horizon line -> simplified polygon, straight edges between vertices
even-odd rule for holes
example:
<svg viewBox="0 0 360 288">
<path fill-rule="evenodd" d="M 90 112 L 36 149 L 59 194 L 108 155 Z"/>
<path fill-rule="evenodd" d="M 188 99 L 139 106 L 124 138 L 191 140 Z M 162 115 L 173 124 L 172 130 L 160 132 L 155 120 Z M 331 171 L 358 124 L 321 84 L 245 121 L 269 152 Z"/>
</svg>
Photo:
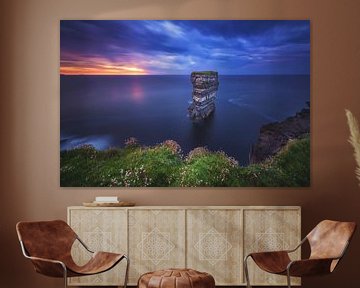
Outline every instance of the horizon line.
<svg viewBox="0 0 360 288">
<path fill-rule="evenodd" d="M 60 76 L 146 76 L 190 76 L 191 74 L 141 74 L 61 74 L 60 72 Z M 272 74 L 217 74 L 220 76 L 272 76 L 276 75 L 281 76 L 310 76 L 310 73 L 301 73 L 287 74 L 276 73 Z"/>
</svg>

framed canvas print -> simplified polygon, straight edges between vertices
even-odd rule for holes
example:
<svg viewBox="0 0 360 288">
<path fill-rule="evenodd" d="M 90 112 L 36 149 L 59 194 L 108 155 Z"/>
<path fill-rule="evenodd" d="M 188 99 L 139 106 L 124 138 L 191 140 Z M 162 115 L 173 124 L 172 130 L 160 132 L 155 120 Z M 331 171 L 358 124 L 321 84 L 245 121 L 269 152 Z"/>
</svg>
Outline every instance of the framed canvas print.
<svg viewBox="0 0 360 288">
<path fill-rule="evenodd" d="M 60 182 L 62 187 L 148 187 L 306 187 L 310 185 L 310 21 L 305 20 L 61 20 L 60 25 Z"/>
</svg>

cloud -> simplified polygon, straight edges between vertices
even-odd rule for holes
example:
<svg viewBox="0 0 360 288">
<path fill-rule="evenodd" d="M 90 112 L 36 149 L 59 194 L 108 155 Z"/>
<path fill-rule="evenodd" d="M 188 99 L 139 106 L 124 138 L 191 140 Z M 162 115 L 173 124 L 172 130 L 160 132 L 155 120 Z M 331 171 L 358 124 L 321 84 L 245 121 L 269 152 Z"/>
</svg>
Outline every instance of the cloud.
<svg viewBox="0 0 360 288">
<path fill-rule="evenodd" d="M 61 33 L 61 66 L 68 67 L 72 65 L 76 67 L 100 68 L 105 62 L 106 66 L 135 68 L 131 72 L 139 71 L 154 74 L 189 74 L 192 70 L 214 69 L 223 74 L 264 74 L 274 71 L 278 73 L 295 74 L 309 73 L 310 37 L 310 21 L 221 21 L 149 20 L 89 21 L 63 20 L 60 25 Z"/>
<path fill-rule="evenodd" d="M 182 28 L 172 22 L 168 21 L 146 21 L 145 27 L 149 30 L 158 34 L 164 34 L 170 37 L 179 38 L 183 38 L 185 34 Z"/>
</svg>

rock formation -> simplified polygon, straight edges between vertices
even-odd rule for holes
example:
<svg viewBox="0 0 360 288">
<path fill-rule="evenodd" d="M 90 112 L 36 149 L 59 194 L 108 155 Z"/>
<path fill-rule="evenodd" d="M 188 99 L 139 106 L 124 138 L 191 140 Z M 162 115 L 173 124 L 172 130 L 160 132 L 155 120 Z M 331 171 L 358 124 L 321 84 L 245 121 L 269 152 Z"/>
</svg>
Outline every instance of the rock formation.
<svg viewBox="0 0 360 288">
<path fill-rule="evenodd" d="M 191 81 L 193 85 L 192 100 L 193 100 L 188 109 L 190 117 L 194 120 L 201 120 L 206 118 L 214 111 L 215 107 L 215 99 L 216 99 L 219 82 L 218 81 L 218 73 L 213 71 L 205 71 L 201 72 L 191 72 Z"/>
<path fill-rule="evenodd" d="M 310 108 L 304 108 L 294 116 L 289 117 L 281 122 L 276 122 L 268 124 L 262 126 L 260 130 L 260 134 L 256 144 L 252 146 L 249 156 L 249 160 L 250 164 L 258 163 L 263 161 L 268 158 L 275 155 L 281 148 L 285 146 L 290 139 L 294 139 L 301 138 L 310 133 Z"/>
</svg>

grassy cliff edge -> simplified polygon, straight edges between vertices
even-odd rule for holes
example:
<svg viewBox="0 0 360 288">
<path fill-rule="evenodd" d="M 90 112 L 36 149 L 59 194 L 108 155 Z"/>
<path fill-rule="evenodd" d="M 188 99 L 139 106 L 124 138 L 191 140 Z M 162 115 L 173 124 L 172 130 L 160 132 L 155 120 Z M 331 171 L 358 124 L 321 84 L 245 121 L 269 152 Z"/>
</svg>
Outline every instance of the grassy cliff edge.
<svg viewBox="0 0 360 288">
<path fill-rule="evenodd" d="M 308 135 L 300 139 L 291 140 L 275 155 L 262 162 L 243 167 L 239 165 L 236 160 L 228 156 L 223 151 L 212 152 L 203 147 L 196 148 L 187 155 L 183 155 L 180 147 L 174 140 L 168 140 L 155 146 L 147 147 L 139 145 L 135 139 L 129 140 L 124 148 L 113 148 L 100 151 L 89 145 L 85 145 L 74 149 L 61 152 L 60 159 L 61 164 L 60 181 L 62 187 L 183 187 L 300 187 L 310 186 L 310 139 Z"/>
</svg>

